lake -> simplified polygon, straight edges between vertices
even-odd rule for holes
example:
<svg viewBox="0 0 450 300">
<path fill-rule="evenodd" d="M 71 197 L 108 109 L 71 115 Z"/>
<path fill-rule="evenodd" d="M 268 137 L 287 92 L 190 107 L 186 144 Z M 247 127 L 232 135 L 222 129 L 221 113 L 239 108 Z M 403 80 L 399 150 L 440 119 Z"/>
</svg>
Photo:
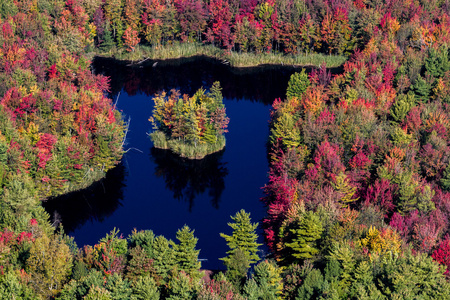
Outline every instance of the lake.
<svg viewBox="0 0 450 300">
<path fill-rule="evenodd" d="M 267 183 L 268 164 L 266 146 L 269 132 L 268 125 L 271 104 L 275 98 L 284 97 L 289 78 L 292 73 L 302 69 L 291 67 L 261 67 L 238 69 L 227 66 L 218 61 L 202 57 L 167 61 L 147 61 L 141 64 L 128 65 L 124 62 L 118 62 L 112 59 L 96 58 L 92 64 L 93 71 L 111 77 L 111 98 L 126 120 L 130 120 L 130 126 L 126 138 L 125 151 L 121 164 L 109 172 L 105 178 L 88 189 L 49 200 L 43 204 L 54 220 L 62 223 L 66 232 L 75 239 L 79 247 L 86 244 L 93 245 L 114 228 L 118 228 L 126 238 L 134 228 L 138 230 L 151 229 L 156 234 L 175 240 L 176 231 L 185 224 L 195 231 L 203 269 L 224 269 L 219 257 L 225 257 L 228 247 L 219 233 L 231 234 L 231 228 L 226 224 L 231 221 L 230 216 L 243 209 L 251 213 L 252 222 L 258 222 L 265 216 L 265 209 L 260 199 L 263 195 L 262 187 Z M 165 150 L 154 149 L 147 134 L 152 129 L 149 120 L 153 106 L 152 95 L 162 90 L 178 89 L 183 93 L 193 94 L 200 87 L 209 88 L 214 81 L 220 81 L 223 90 L 224 102 L 230 122 L 226 136 L 227 142 L 225 149 L 200 160 L 182 159 Z M 259 242 L 263 243 L 262 231 L 258 230 Z"/>
</svg>

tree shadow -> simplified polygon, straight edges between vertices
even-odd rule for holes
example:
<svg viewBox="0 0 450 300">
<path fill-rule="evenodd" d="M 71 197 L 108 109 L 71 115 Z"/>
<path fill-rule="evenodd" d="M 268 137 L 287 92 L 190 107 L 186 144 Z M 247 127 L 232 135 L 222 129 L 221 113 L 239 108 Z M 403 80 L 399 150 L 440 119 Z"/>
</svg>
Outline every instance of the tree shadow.
<svg viewBox="0 0 450 300">
<path fill-rule="evenodd" d="M 175 154 L 169 150 L 158 149 L 153 147 L 150 151 L 152 159 L 156 165 L 155 171 L 155 175 L 164 179 L 167 188 L 173 192 L 174 197 L 180 201 L 184 201 L 189 203 L 189 211 L 191 212 L 194 205 L 195 199 L 198 195 L 202 194 L 208 191 L 208 194 L 211 198 L 211 203 L 214 208 L 218 209 L 222 193 L 225 188 L 224 177 L 229 174 L 225 163 L 221 162 L 224 150 L 211 154 L 200 160 L 193 160 L 182 158 Z"/>
<path fill-rule="evenodd" d="M 125 168 L 123 162 L 113 169 L 109 170 L 104 178 L 96 182 L 87 188 L 82 190 L 73 192 L 57 197 L 52 198 L 42 203 L 43 206 L 50 215 L 51 220 L 55 226 L 62 224 L 66 233 L 71 233 L 83 225 L 88 221 L 95 222 L 93 221 L 101 222 L 114 213 L 118 207 L 122 206 L 123 195 L 123 191 L 126 186 L 124 182 L 125 174 Z"/>
</svg>

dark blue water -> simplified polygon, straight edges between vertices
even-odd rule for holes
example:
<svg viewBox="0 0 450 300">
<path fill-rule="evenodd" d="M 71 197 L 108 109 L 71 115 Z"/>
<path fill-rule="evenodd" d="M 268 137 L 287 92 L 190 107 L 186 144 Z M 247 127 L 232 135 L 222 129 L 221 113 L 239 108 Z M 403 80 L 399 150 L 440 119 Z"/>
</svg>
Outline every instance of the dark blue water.
<svg viewBox="0 0 450 300">
<path fill-rule="evenodd" d="M 95 70 L 112 77 L 112 96 L 115 101 L 118 97 L 117 108 L 121 110 L 126 120 L 131 119 L 125 146 L 126 153 L 120 166 L 109 172 L 106 178 L 89 189 L 46 202 L 45 206 L 54 219 L 61 221 L 66 231 L 74 237 L 78 245 L 93 244 L 114 228 L 118 228 L 126 238 L 134 228 L 139 230 L 148 229 L 174 240 L 176 231 L 185 224 L 195 231 L 195 236 L 199 239 L 197 247 L 200 251 L 200 258 L 204 260 L 202 268 L 219 269 L 224 268 L 218 258 L 225 256 L 228 249 L 224 240 L 218 233 L 232 234 L 227 223 L 235 213 L 241 209 L 251 213 L 252 222 L 259 222 L 266 212 L 260 200 L 263 195 L 262 188 L 267 182 L 268 163 L 265 145 L 268 137 L 268 126 L 270 103 L 277 97 L 283 97 L 289 76 L 295 69 L 248 69 L 240 72 L 210 61 L 201 59 L 169 64 L 160 63 L 155 66 L 138 66 L 112 65 L 111 61 L 94 63 Z M 169 151 L 154 149 L 147 135 L 150 129 L 149 117 L 153 108 L 152 94 L 162 89 L 176 88 L 191 94 L 201 86 L 207 88 L 217 79 L 223 86 L 224 102 L 230 122 L 226 146 L 223 151 L 208 156 L 202 160 L 192 161 L 180 158 Z M 259 243 L 264 242 L 260 231 Z"/>
</svg>

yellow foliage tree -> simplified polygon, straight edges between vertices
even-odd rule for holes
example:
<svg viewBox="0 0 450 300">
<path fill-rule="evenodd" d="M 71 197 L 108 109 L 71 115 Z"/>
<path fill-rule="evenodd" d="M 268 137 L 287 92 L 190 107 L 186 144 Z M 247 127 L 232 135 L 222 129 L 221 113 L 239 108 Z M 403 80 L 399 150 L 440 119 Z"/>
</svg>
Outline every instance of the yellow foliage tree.
<svg viewBox="0 0 450 300">
<path fill-rule="evenodd" d="M 37 237 L 30 250 L 30 256 L 27 262 L 28 268 L 28 272 L 31 276 L 30 282 L 34 289 L 37 293 L 46 297 L 54 296 L 61 288 L 71 271 L 73 258 L 71 254 L 68 246 L 59 235 L 53 235 L 50 237 L 44 234 L 38 238 Z"/>
</svg>

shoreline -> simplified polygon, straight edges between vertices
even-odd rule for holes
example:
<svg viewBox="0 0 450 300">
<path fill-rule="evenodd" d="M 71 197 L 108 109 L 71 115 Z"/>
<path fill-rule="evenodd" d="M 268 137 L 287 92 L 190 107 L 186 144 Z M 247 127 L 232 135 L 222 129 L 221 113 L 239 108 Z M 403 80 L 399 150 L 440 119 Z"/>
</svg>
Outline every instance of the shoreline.
<svg viewBox="0 0 450 300">
<path fill-rule="evenodd" d="M 98 57 L 105 58 L 109 58 L 124 62 L 131 66 L 147 64 L 150 62 L 156 63 L 199 57 L 205 57 L 216 60 L 225 65 L 235 68 L 242 69 L 260 67 L 267 67 L 271 66 L 276 67 L 315 68 L 320 67 L 323 63 L 329 68 L 340 68 L 347 61 L 347 57 L 342 56 L 318 54 L 290 55 L 279 53 L 246 53 L 232 52 L 228 53 L 224 50 L 210 45 L 205 45 L 198 43 L 182 43 L 166 46 L 155 47 L 139 46 L 132 52 L 127 52 L 115 49 L 108 52 L 93 52 L 88 55 L 92 58 Z"/>
</svg>

